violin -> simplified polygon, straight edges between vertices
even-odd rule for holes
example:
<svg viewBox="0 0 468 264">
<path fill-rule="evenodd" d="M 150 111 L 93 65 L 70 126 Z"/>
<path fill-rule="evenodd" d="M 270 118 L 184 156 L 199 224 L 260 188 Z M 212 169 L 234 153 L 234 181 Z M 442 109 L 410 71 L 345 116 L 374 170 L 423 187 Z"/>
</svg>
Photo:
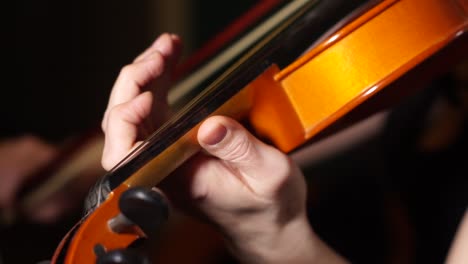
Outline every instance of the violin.
<svg viewBox="0 0 468 264">
<path fill-rule="evenodd" d="M 100 126 L 96 126 L 82 134 L 68 140 L 67 144 L 60 149 L 60 154 L 40 170 L 30 177 L 32 180 L 25 182 L 18 192 L 17 197 L 19 201 L 16 207 L 16 212 L 8 212 L 20 217 L 26 212 L 34 210 L 38 205 L 51 198 L 62 190 L 68 186 L 74 186 L 78 185 L 83 187 L 78 189 L 88 189 L 98 177 L 105 173 L 101 166 L 100 162 L 104 141 Z M 192 55 L 176 67 L 173 80 L 181 79 L 198 66 L 217 55 L 234 39 L 240 37 L 253 23 L 258 23 L 282 5 L 285 4 L 279 0 L 262 0 L 255 4 L 228 25 L 224 29 L 206 42 Z M 179 89 L 170 92 L 172 108 L 176 108 L 186 102 L 190 91 L 183 91 Z"/>
<path fill-rule="evenodd" d="M 247 123 L 256 135 L 287 153 L 294 151 L 340 121 L 353 111 L 391 91 L 399 95 L 406 95 L 409 91 L 393 90 L 401 80 L 411 81 L 408 75 L 424 66 L 452 62 L 466 55 L 467 39 L 465 33 L 468 27 L 468 0 L 394 0 L 370 1 L 336 23 L 317 39 L 313 39 L 314 12 L 320 1 L 295 0 L 284 6 L 272 19 L 262 23 L 252 35 L 253 40 L 241 50 L 234 48 L 233 62 L 216 61 L 212 64 L 217 71 L 200 77 L 201 71 L 179 84 L 175 90 L 194 85 L 197 94 L 172 117 L 110 171 L 100 179 L 88 198 L 88 212 L 70 231 L 61 242 L 53 256 L 52 263 L 93 263 L 103 251 L 127 248 L 146 236 L 139 228 L 116 229 L 108 223 L 119 221 L 122 217 L 118 199 L 128 190 L 137 187 L 150 188 L 156 185 L 183 163 L 200 150 L 196 140 L 197 129 L 203 120 L 212 115 L 226 115 Z M 436 73 L 441 73 L 444 69 L 440 67 L 429 67 Z M 433 75 L 419 76 L 429 80 Z"/>
</svg>

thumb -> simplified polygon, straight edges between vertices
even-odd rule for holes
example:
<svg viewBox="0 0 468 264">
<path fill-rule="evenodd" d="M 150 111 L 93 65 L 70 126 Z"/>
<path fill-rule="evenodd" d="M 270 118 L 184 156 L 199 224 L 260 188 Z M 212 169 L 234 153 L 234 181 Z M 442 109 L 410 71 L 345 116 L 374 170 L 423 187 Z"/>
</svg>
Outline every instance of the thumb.
<svg viewBox="0 0 468 264">
<path fill-rule="evenodd" d="M 273 183 L 281 184 L 291 173 L 292 166 L 288 157 L 283 153 L 277 149 L 258 140 L 236 121 L 227 117 L 219 116 L 215 116 L 207 119 L 200 127 L 198 133 L 198 139 L 199 143 L 204 150 L 210 154 L 224 161 L 228 165 L 238 171 L 241 177 L 245 179 L 250 186 L 256 184 L 265 185 L 265 180 L 270 182 L 266 185 L 274 188 L 279 186 Z"/>
</svg>

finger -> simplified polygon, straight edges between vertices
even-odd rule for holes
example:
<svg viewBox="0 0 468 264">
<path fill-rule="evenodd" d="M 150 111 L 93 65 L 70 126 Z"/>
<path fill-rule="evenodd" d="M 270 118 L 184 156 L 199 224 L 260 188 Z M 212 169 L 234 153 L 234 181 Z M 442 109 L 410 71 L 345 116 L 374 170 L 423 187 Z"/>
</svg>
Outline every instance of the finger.
<svg viewBox="0 0 468 264">
<path fill-rule="evenodd" d="M 164 60 L 157 52 L 152 59 L 125 66 L 121 71 L 113 88 L 110 97 L 107 108 L 104 115 L 102 126 L 103 131 L 105 131 L 109 117 L 109 111 L 115 106 L 130 101 L 141 93 L 146 85 L 154 79 L 158 77 L 163 73 L 164 67 Z"/>
<path fill-rule="evenodd" d="M 263 185 L 272 190 L 277 188 L 291 173 L 293 167 L 288 157 L 277 149 L 262 142 L 256 138 L 237 122 L 230 118 L 219 116 L 215 116 L 206 120 L 200 127 L 198 133 L 198 140 L 201 146 L 210 154 L 222 160 L 237 171 L 244 181 L 252 187 L 264 189 Z M 264 184 L 266 180 L 269 184 Z"/>
<path fill-rule="evenodd" d="M 142 92 L 149 90 L 154 80 L 162 77 L 162 75 L 170 75 L 171 68 L 173 68 L 180 52 L 181 47 L 180 40 L 177 36 L 167 34 L 160 37 L 146 55 L 132 64 L 125 66 L 121 71 L 115 83 L 110 96 L 107 108 L 105 112 L 102 124 L 102 129 L 105 130 L 108 117 L 108 111 L 114 106 L 128 101 L 132 99 Z M 160 88 L 162 96 L 165 96 L 167 88 L 165 84 L 158 88 Z"/>
<path fill-rule="evenodd" d="M 153 44 L 137 57 L 135 58 L 134 62 L 138 62 L 146 59 L 148 56 L 156 51 L 160 52 L 164 56 L 169 60 L 177 58 L 180 54 L 181 48 L 181 42 L 180 37 L 174 34 L 162 33 L 153 43 Z M 167 45 L 168 41 L 172 43 L 172 45 Z"/>
<path fill-rule="evenodd" d="M 167 106 L 167 93 L 171 83 L 172 79 L 172 73 L 174 69 L 181 52 L 181 40 L 177 35 L 165 33 L 160 36 L 150 48 L 135 60 L 137 62 L 146 60 L 151 59 L 151 57 L 158 53 L 163 57 L 165 63 L 164 74 L 156 79 L 152 84 L 147 85 L 146 90 L 151 90 L 156 93 L 156 98 L 159 98 L 159 101 L 166 102 L 163 104 Z M 159 106 L 156 107 L 160 108 Z"/>
<path fill-rule="evenodd" d="M 109 118 L 105 130 L 105 143 L 101 162 L 104 169 L 109 170 L 111 169 L 121 160 L 135 147 L 136 143 L 139 139 L 139 129 L 150 112 L 153 99 L 153 95 L 149 92 L 144 92 L 136 97 L 132 100 L 116 106 L 109 110 Z"/>
</svg>

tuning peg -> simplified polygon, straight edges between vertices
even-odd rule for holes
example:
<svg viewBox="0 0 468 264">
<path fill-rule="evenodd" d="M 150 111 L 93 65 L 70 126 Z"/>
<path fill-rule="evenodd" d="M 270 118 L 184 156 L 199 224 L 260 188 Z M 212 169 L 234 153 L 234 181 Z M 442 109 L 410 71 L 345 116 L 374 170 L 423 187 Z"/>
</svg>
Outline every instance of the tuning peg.
<svg viewBox="0 0 468 264">
<path fill-rule="evenodd" d="M 145 256 L 141 253 L 131 249 L 125 249 L 121 250 L 113 250 L 102 254 L 98 256 L 96 263 L 97 264 L 150 264 L 150 262 L 146 256 Z"/>
<path fill-rule="evenodd" d="M 167 203 L 163 195 L 153 190 L 141 187 L 135 187 L 128 190 L 121 195 L 119 202 L 120 214 L 112 219 L 109 223 L 110 228 L 115 232 L 124 232 L 136 225 L 144 232 L 146 236 L 150 236 L 157 232 L 162 224 L 168 218 L 169 210 Z"/>
</svg>

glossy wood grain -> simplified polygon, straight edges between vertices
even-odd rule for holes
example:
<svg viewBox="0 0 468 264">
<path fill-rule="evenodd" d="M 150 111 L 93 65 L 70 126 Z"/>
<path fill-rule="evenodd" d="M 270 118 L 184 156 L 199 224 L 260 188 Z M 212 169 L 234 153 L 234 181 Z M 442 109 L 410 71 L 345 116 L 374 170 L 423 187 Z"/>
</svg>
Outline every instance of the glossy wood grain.
<svg viewBox="0 0 468 264">
<path fill-rule="evenodd" d="M 465 33 L 468 23 L 467 0 L 450 1 L 446 0 L 386 0 L 375 6 L 331 35 L 285 69 L 272 65 L 239 93 L 212 113 L 232 116 L 239 119 L 248 118 L 255 132 L 273 143 L 285 152 L 289 152 L 308 140 L 351 110 L 374 95 L 420 63 Z M 195 139 L 197 125 L 184 136 L 144 166 L 111 193 L 108 199 L 88 217 L 73 238 L 66 263 L 88 263 L 96 259 L 92 248 L 98 243 L 107 249 L 123 248 L 142 235 L 137 232 L 130 234 L 116 234 L 107 227 L 107 221 L 119 214 L 117 203 L 119 195 L 126 189 L 133 186 L 143 186 L 152 187 L 169 174 L 199 149 Z"/>
</svg>

